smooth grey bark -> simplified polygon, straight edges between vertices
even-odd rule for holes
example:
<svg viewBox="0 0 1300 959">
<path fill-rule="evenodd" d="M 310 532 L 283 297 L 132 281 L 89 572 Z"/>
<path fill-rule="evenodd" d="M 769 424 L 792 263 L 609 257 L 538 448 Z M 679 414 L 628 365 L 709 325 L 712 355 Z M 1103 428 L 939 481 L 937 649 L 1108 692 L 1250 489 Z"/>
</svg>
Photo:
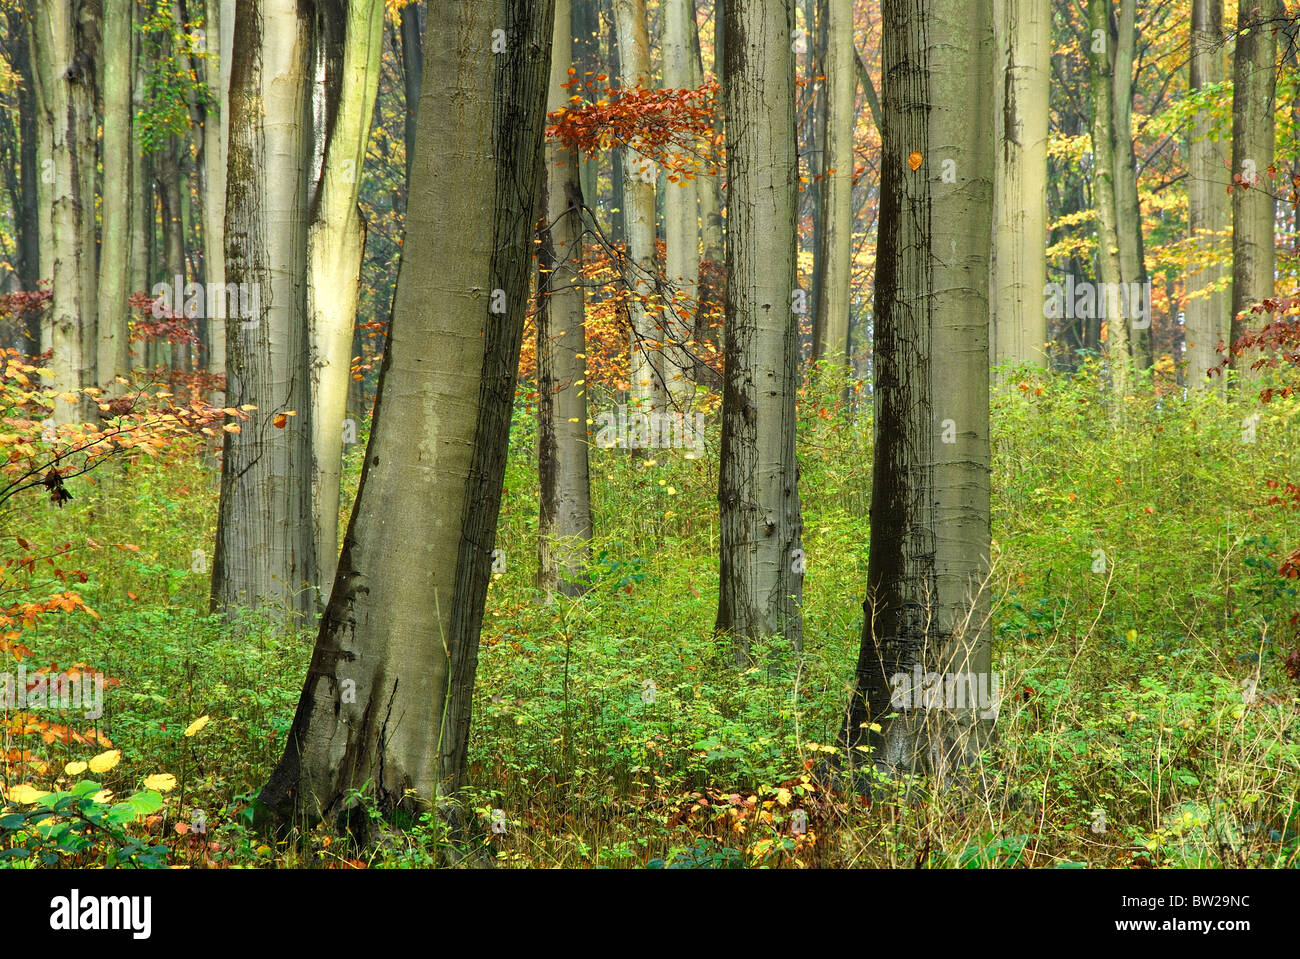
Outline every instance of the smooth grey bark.
<svg viewBox="0 0 1300 959">
<path fill-rule="evenodd" d="M 719 491 L 720 521 L 720 583 L 716 630 L 734 639 L 738 664 L 750 662 L 752 641 L 779 634 L 797 650 L 802 645 L 802 521 L 795 450 L 795 395 L 798 384 L 798 328 L 793 306 L 796 293 L 795 232 L 798 172 L 796 133 L 794 55 L 790 43 L 795 17 L 790 0 L 733 0 L 728 4 L 725 67 L 728 205 L 724 396 Z"/>
<path fill-rule="evenodd" d="M 1136 52 L 1136 0 L 1120 0 L 1118 31 L 1115 41 L 1112 74 L 1113 89 L 1112 96 L 1115 177 L 1116 231 L 1119 248 L 1121 279 L 1127 290 L 1143 286 L 1147 280 L 1132 124 L 1133 70 Z M 1137 368 L 1148 369 L 1154 364 L 1154 344 L 1148 315 L 1148 325 L 1130 327 L 1130 351 Z"/>
<path fill-rule="evenodd" d="M 664 335 L 661 321 L 648 305 L 658 278 L 655 203 L 656 163 L 629 145 L 622 149 L 622 218 L 627 244 L 628 267 L 629 375 L 631 400 L 640 411 L 649 414 L 665 407 L 666 382 L 663 357 Z M 650 62 L 645 0 L 612 0 L 619 45 L 620 67 L 619 86 L 626 89 L 650 89 Z"/>
<path fill-rule="evenodd" d="M 882 14 L 884 119 L 880 223 L 875 296 L 875 431 L 870 542 L 862 641 L 845 738 L 850 746 L 873 746 L 872 761 L 899 772 L 926 772 L 942 780 L 950 769 L 972 763 L 989 736 L 989 725 L 974 708 L 939 702 L 927 708 L 901 709 L 891 702 L 899 675 L 917 669 L 955 675 L 988 676 L 990 665 L 989 607 L 990 490 L 988 294 L 994 164 L 993 84 L 971 82 L 970 78 L 994 76 L 993 0 L 885 0 Z M 916 171 L 908 159 L 920 153 Z"/>
<path fill-rule="evenodd" d="M 134 71 L 132 37 L 134 0 L 103 0 L 104 23 L 103 68 L 103 161 L 102 225 L 105 240 L 101 251 L 98 290 L 98 311 L 97 374 L 98 384 L 113 393 L 119 392 L 114 379 L 130 370 L 128 289 L 130 247 L 128 242 L 133 196 L 131 189 L 131 90 Z"/>
<path fill-rule="evenodd" d="M 1115 130 L 1113 72 L 1111 57 L 1110 0 L 1088 0 L 1089 34 L 1085 39 L 1089 54 L 1092 109 L 1091 138 L 1093 149 L 1093 192 L 1097 223 L 1098 271 L 1106 300 L 1105 313 L 1108 338 L 1107 349 L 1115 416 L 1122 411 L 1124 398 L 1129 392 L 1132 376 L 1129 320 L 1123 314 L 1119 292 L 1123 274 L 1117 216 L 1117 197 L 1115 177 Z"/>
<path fill-rule="evenodd" d="M 582 273 L 585 214 L 578 153 L 556 140 L 547 140 L 539 258 L 537 322 L 539 509 L 537 584 L 549 601 L 556 592 L 575 597 L 587 589 L 582 577 L 590 560 L 590 542 L 593 530 L 590 500 L 588 414 L 586 375 L 585 298 Z M 568 103 L 569 91 L 564 88 L 575 45 L 571 40 L 581 23 L 570 0 L 557 0 L 547 111 L 556 111 Z"/>
<path fill-rule="evenodd" d="M 663 370 L 668 398 L 675 409 L 687 409 L 694 398 L 694 363 L 693 340 L 698 300 L 701 253 L 697 182 L 679 174 L 664 177 L 664 230 L 666 279 L 670 285 L 663 312 L 664 341 Z M 695 87 L 693 39 L 696 33 L 694 0 L 663 0 L 661 11 L 664 89 L 682 90 Z M 683 154 L 678 157 L 679 162 L 688 163 L 690 158 Z"/>
<path fill-rule="evenodd" d="M 1219 260 L 1218 252 L 1230 227 L 1228 188 L 1232 178 L 1227 166 L 1227 145 L 1215 135 L 1215 124 L 1209 111 L 1201 109 L 1195 115 L 1189 137 L 1188 226 L 1199 268 L 1189 270 L 1186 278 L 1185 333 L 1188 384 L 1195 390 L 1222 389 L 1223 378 L 1207 376 L 1207 371 L 1219 365 L 1218 346 L 1228 335 L 1231 312 L 1231 294 L 1228 284 L 1229 269 Z M 1225 80 L 1225 43 L 1223 33 L 1223 0 L 1192 0 L 1189 87 L 1194 92 Z"/>
<path fill-rule="evenodd" d="M 353 790 L 367 790 L 381 809 L 435 805 L 453 826 L 464 824 L 461 797 L 480 629 L 490 573 L 532 257 L 553 15 L 551 0 L 444 0 L 443 29 L 429 32 L 404 253 L 365 466 L 338 570 L 284 755 L 260 795 L 264 809 L 284 817 L 336 821 L 348 812 Z M 491 55 L 492 33 L 505 30 L 506 51 Z"/>
<path fill-rule="evenodd" d="M 344 425 L 351 374 L 353 337 L 360 299 L 360 283 L 366 231 L 358 204 L 367 145 L 378 91 L 384 33 L 384 5 L 382 0 L 349 0 L 339 15 L 339 54 L 329 59 L 327 68 L 338 69 L 338 78 L 328 78 L 325 87 L 332 91 L 322 134 L 322 172 L 307 237 L 307 290 L 310 339 L 313 469 L 312 483 L 318 572 L 322 596 L 328 597 L 337 561 Z"/>
<path fill-rule="evenodd" d="M 416 141 L 417 115 L 424 68 L 423 44 L 425 15 L 424 0 L 418 0 L 402 7 L 399 14 L 401 50 L 406 108 L 404 130 L 408 200 L 410 179 Z"/>
<path fill-rule="evenodd" d="M 1233 280 L 1231 338 L 1233 344 L 1249 329 L 1261 325 L 1249 311 L 1255 305 L 1274 295 L 1276 254 L 1274 181 L 1267 174 L 1274 161 L 1276 94 L 1276 20 L 1282 15 L 1279 0 L 1241 0 L 1238 9 L 1238 30 L 1234 65 L 1232 163 L 1234 182 L 1232 197 L 1232 226 Z M 1232 360 L 1242 379 L 1249 381 L 1259 378 L 1252 366 L 1260 354 L 1254 349 Z"/>
<path fill-rule="evenodd" d="M 826 7 L 823 103 L 825 120 L 817 256 L 817 287 L 813 299 L 817 313 L 813 328 L 819 333 L 813 344 L 813 358 L 847 364 L 852 271 L 852 183 L 854 168 L 853 139 L 857 77 L 854 65 L 857 58 L 853 42 L 852 0 L 825 0 Z"/>
<path fill-rule="evenodd" d="M 1051 35 L 1051 9 L 1048 0 L 994 0 L 994 21 L 997 34 L 994 114 L 997 132 L 995 158 L 993 242 L 990 285 L 991 319 L 990 341 L 993 364 L 1047 366 L 1047 325 L 1045 312 L 1047 205 L 1047 161 Z"/>
<path fill-rule="evenodd" d="M 230 132 L 225 230 L 227 282 L 250 290 L 250 316 L 228 307 L 232 320 L 227 325 L 227 402 L 233 407 L 255 406 L 237 433 L 226 433 L 212 581 L 212 606 L 232 616 L 241 607 L 265 608 L 293 622 L 317 609 L 317 576 L 311 491 L 311 407 L 306 290 L 306 174 L 311 12 L 294 0 L 239 0 L 236 10 L 230 100 Z"/>
</svg>

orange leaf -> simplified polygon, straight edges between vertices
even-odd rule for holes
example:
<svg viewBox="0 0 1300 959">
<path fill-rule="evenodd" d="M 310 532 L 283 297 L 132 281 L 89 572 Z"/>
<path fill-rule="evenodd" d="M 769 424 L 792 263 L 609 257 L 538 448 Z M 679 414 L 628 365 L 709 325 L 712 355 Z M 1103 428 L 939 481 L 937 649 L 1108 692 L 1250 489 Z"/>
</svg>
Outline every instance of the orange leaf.
<svg viewBox="0 0 1300 959">
<path fill-rule="evenodd" d="M 923 156 L 921 152 L 917 151 L 913 151 L 908 158 L 908 163 L 911 170 L 915 171 L 919 169 L 923 162 Z"/>
</svg>

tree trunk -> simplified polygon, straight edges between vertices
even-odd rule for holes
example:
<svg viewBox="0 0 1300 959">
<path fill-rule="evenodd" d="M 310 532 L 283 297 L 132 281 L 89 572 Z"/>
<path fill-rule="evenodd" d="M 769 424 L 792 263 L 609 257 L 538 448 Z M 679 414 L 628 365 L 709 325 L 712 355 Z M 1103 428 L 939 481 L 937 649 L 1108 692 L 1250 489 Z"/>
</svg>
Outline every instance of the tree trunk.
<svg viewBox="0 0 1300 959">
<path fill-rule="evenodd" d="M 623 220 L 627 246 L 629 295 L 626 300 L 630 334 L 629 357 L 630 396 L 638 411 L 648 414 L 664 408 L 665 378 L 662 354 L 663 336 L 661 325 L 647 306 L 647 300 L 653 293 L 658 275 L 656 248 L 655 188 L 656 172 L 653 160 L 628 146 L 622 150 Z M 612 0 L 619 44 L 620 70 L 619 85 L 625 89 L 650 87 L 650 62 L 645 0 Z"/>
<path fill-rule="evenodd" d="M 1274 294 L 1275 246 L 1275 218 L 1274 181 L 1266 174 L 1274 159 L 1276 23 L 1281 14 L 1278 0 L 1241 0 L 1238 10 L 1238 34 L 1234 66 L 1232 161 L 1233 171 L 1232 218 L 1233 284 L 1231 336 L 1233 343 L 1249 329 L 1263 325 L 1249 309 Z M 1259 373 L 1251 368 L 1260 353 L 1252 350 L 1232 360 L 1243 381 L 1257 380 Z"/>
<path fill-rule="evenodd" d="M 410 179 L 415 150 L 418 106 L 424 69 L 423 39 L 424 5 L 423 0 L 403 6 L 400 12 L 400 28 L 401 50 L 406 108 L 404 130 L 406 157 L 406 175 L 408 204 Z"/>
<path fill-rule="evenodd" d="M 1046 285 L 1047 163 L 1051 37 L 1051 10 L 1048 0 L 995 0 L 994 22 L 997 33 L 994 114 L 996 124 L 992 267 L 990 282 L 992 364 L 1047 366 L 1048 333 L 1044 305 L 1044 289 Z"/>
<path fill-rule="evenodd" d="M 1112 97 L 1116 210 L 1115 217 L 1119 251 L 1121 278 L 1125 290 L 1144 289 L 1148 278 L 1145 267 L 1140 203 L 1137 189 L 1136 162 L 1131 124 L 1136 32 L 1136 0 L 1121 0 L 1113 69 L 1113 93 Z M 1130 351 L 1139 369 L 1149 369 L 1154 363 L 1154 349 L 1149 308 L 1139 320 L 1130 302 Z"/>
<path fill-rule="evenodd" d="M 79 4 L 71 0 L 50 0 L 34 5 L 28 19 L 29 43 L 33 64 L 33 96 L 37 119 L 41 182 L 39 191 L 42 210 L 40 261 L 43 278 L 48 280 L 53 294 L 42 331 L 42 349 L 52 349 L 50 388 L 65 394 L 79 390 L 88 367 L 93 367 L 94 337 L 95 252 L 94 235 L 94 152 L 93 105 L 93 58 L 84 45 L 78 14 Z M 56 400 L 51 416 L 58 423 L 69 423 L 83 417 L 85 403 Z"/>
<path fill-rule="evenodd" d="M 846 737 L 850 744 L 871 743 L 875 763 L 905 772 L 925 771 L 942 780 L 948 769 L 971 762 L 986 741 L 989 726 L 966 698 L 923 709 L 897 708 L 898 674 L 921 670 L 981 681 L 990 670 L 989 606 L 990 490 L 988 295 L 995 138 L 993 85 L 971 79 L 994 76 L 993 0 L 885 0 L 882 15 L 884 119 L 881 205 L 875 293 L 875 441 L 869 558 L 862 642 Z"/>
<path fill-rule="evenodd" d="M 229 96 L 235 4 L 234 0 L 205 0 L 206 58 L 202 62 L 204 80 L 209 101 L 204 105 L 202 133 L 202 158 L 204 173 L 203 221 L 203 251 L 205 280 L 209 289 L 224 289 L 226 280 L 224 231 L 229 133 Z M 207 318 L 209 345 L 207 364 L 209 373 L 224 374 L 226 366 L 226 328 L 225 297 L 218 297 L 213 299 L 218 308 L 209 312 Z M 210 401 L 214 406 L 225 406 L 225 390 L 213 390 Z"/>
<path fill-rule="evenodd" d="M 813 346 L 815 359 L 826 359 L 842 365 L 848 362 L 848 341 L 852 272 L 852 180 L 854 169 L 853 139 L 857 77 L 854 65 L 856 54 L 853 42 L 852 0 L 826 0 L 828 17 L 826 25 L 827 41 L 823 68 L 825 79 L 822 95 L 825 106 L 822 176 L 820 187 L 820 226 L 817 257 L 818 287 L 814 296 L 817 313 L 814 327 L 820 334 Z"/>
<path fill-rule="evenodd" d="M 549 600 L 556 591 L 574 597 L 586 589 L 582 578 L 589 560 L 593 526 L 591 518 L 587 423 L 585 305 L 582 274 L 583 254 L 583 196 L 576 153 L 555 140 L 547 140 L 543 216 L 539 254 L 537 334 L 540 499 L 537 582 Z M 570 0 L 556 0 L 548 111 L 558 110 L 568 102 L 567 72 L 572 56 L 570 39 L 579 21 L 571 17 Z"/>
<path fill-rule="evenodd" d="M 792 304 L 796 293 L 797 160 L 794 61 L 791 38 L 794 22 L 791 0 L 734 0 L 728 5 L 725 72 L 727 131 L 728 201 L 725 375 L 719 493 L 720 515 L 720 590 L 716 629 L 734 638 L 738 663 L 749 663 L 752 640 L 780 634 L 797 650 L 802 644 L 802 522 L 795 451 L 795 395 L 798 384 L 798 327 Z"/>
<path fill-rule="evenodd" d="M 666 276 L 671 288 L 665 304 L 663 321 L 666 344 L 663 367 L 668 395 L 675 409 L 688 409 L 694 396 L 693 339 L 699 289 L 700 257 L 700 229 L 697 198 L 697 182 L 679 174 L 675 180 L 665 177 L 664 216 Z M 661 9 L 663 57 L 663 88 L 680 90 L 694 87 L 694 53 L 692 40 L 697 30 L 693 0 L 664 0 Z M 690 162 L 684 153 L 678 158 L 683 162 Z"/>
<path fill-rule="evenodd" d="M 322 595 L 328 597 L 337 562 L 344 423 L 351 372 L 353 336 L 360 296 L 360 279 L 366 231 L 357 202 L 379 81 L 384 34 L 384 0 L 349 0 L 342 18 L 345 22 L 339 83 L 326 82 L 337 91 L 337 102 L 330 111 L 324 135 L 323 177 L 308 235 L 308 305 L 311 330 L 313 489 L 317 559 Z"/>
<path fill-rule="evenodd" d="M 1090 72 L 1090 90 L 1092 98 L 1093 191 L 1097 222 L 1098 272 L 1103 285 L 1095 299 L 1096 310 L 1105 318 L 1108 336 L 1107 351 L 1110 368 L 1115 416 L 1122 411 L 1123 401 L 1130 388 L 1132 366 L 1129 344 L 1129 326 L 1120 303 L 1119 289 L 1122 278 L 1120 243 L 1117 233 L 1112 72 L 1109 51 L 1112 42 L 1109 24 L 1110 0 L 1089 0 L 1089 33 L 1085 40 L 1089 50 Z"/>
<path fill-rule="evenodd" d="M 132 34 L 134 0 L 103 0 L 104 24 L 103 92 L 104 110 L 103 133 L 103 186 L 102 219 L 105 241 L 101 254 L 99 283 L 97 373 L 99 385 L 115 395 L 122 390 L 113 381 L 130 369 L 129 338 L 129 243 L 122 240 L 129 236 L 133 195 L 131 189 L 132 78 L 134 72 Z"/>
<path fill-rule="evenodd" d="M 1215 126 L 1209 110 L 1199 110 L 1194 117 L 1189 147 L 1189 230 L 1198 267 L 1186 276 L 1185 335 L 1188 384 L 1194 389 L 1222 389 L 1223 378 L 1207 376 L 1207 371 L 1219 365 L 1218 346 L 1228 335 L 1232 299 L 1225 281 L 1228 273 L 1217 252 L 1230 225 L 1228 192 L 1231 176 L 1227 168 L 1227 145 L 1212 135 Z M 1189 86 L 1193 92 L 1224 80 L 1223 0 L 1192 0 Z"/>
<path fill-rule="evenodd" d="M 333 819 L 347 811 L 352 790 L 370 789 L 381 809 L 438 802 L 453 825 L 458 825 L 478 645 L 501 493 L 534 234 L 553 11 L 550 0 L 447 0 L 441 5 L 442 29 L 430 31 L 404 256 L 364 472 L 333 589 L 283 758 L 260 795 L 267 808 L 286 816 Z M 506 52 L 485 55 L 497 29 L 505 31 Z"/>
<path fill-rule="evenodd" d="M 16 270 L 23 291 L 34 292 L 39 288 L 43 280 L 40 256 L 40 224 L 42 217 L 38 186 L 40 175 L 37 153 L 37 121 L 34 96 L 34 82 L 28 32 L 23 23 L 24 14 L 15 8 L 7 12 L 7 23 L 13 39 L 12 65 L 19 79 L 16 97 L 18 112 L 19 195 L 16 205 L 17 257 Z M 22 350 L 33 356 L 40 351 L 41 331 L 41 311 L 29 311 L 23 333 Z"/>
<path fill-rule="evenodd" d="M 230 99 L 230 137 L 225 231 L 227 280 L 249 294 L 249 303 L 227 309 L 227 395 L 230 406 L 256 405 L 238 433 L 226 433 L 212 587 L 213 607 L 230 614 L 240 607 L 269 608 L 291 620 L 315 610 L 317 577 L 311 492 L 311 408 L 307 361 L 305 168 L 311 11 L 294 0 L 238 0 Z"/>
</svg>

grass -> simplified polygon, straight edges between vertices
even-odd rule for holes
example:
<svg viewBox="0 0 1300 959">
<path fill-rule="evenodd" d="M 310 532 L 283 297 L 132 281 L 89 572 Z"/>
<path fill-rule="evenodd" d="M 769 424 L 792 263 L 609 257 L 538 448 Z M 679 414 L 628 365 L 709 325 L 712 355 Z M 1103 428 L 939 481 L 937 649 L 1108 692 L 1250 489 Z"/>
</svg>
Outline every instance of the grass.
<svg viewBox="0 0 1300 959">
<path fill-rule="evenodd" d="M 482 636 L 468 779 L 487 851 L 503 866 L 1288 866 L 1296 864 L 1300 778 L 1295 679 L 1285 667 L 1296 641 L 1296 584 L 1275 572 L 1295 544 L 1294 516 L 1268 503 L 1270 482 L 1300 477 L 1295 405 L 1145 391 L 1113 420 L 1094 368 L 1072 376 L 1023 372 L 993 397 L 994 656 L 1004 692 L 985 792 L 978 799 L 885 780 L 871 799 L 827 788 L 816 773 L 841 724 L 861 632 L 871 468 L 870 417 L 836 407 L 834 378 L 819 378 L 801 395 L 799 437 L 807 562 L 804 653 L 758 660 L 785 664 L 737 672 L 726 645 L 712 635 L 717 583 L 716 422 L 703 458 L 665 450 L 649 460 L 592 448 L 595 585 L 586 597 L 541 605 L 533 585 L 537 506 L 533 410 L 517 409 L 497 543 L 507 564 L 491 585 Z M 16 533 L 43 547 L 93 538 L 103 549 L 78 546 L 70 562 L 88 574 L 78 591 L 101 618 L 71 612 L 22 634 L 40 664 L 86 662 L 122 682 L 108 691 L 98 727 L 123 757 L 102 783 L 124 793 L 155 772 L 178 777 L 161 811 L 132 825 L 169 846 L 169 862 L 199 865 L 431 865 L 445 840 L 434 821 L 385 826 L 386 840 L 362 849 L 321 833 L 273 846 L 247 828 L 247 803 L 279 757 L 311 651 L 311 634 L 284 636 L 250 618 L 233 628 L 206 613 L 217 478 L 211 459 L 193 452 L 107 466 L 71 487 L 76 498 L 60 511 L 32 494 L 1 520 L 8 552 Z M 3 749 L 28 748 L 49 764 L 44 773 L 9 761 L 4 781 L 68 789 L 57 771 L 98 748 L 18 735 L 7 723 Z M 354 492 L 361 446 L 349 447 L 345 511 Z M 1242 420 L 1262 411 L 1252 443 Z M 64 859 L 96 862 L 98 846 Z M 200 715 L 211 721 L 192 737 L 184 731 Z"/>
</svg>

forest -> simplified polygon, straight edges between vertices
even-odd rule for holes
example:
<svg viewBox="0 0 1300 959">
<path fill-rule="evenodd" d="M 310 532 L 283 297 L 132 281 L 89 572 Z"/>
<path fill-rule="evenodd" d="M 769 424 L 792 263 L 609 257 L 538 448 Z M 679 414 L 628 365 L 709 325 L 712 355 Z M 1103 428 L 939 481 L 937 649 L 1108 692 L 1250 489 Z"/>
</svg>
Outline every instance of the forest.
<svg viewBox="0 0 1300 959">
<path fill-rule="evenodd" d="M 1300 6 L 1289 0 L 0 0 L 0 872 L 84 870 L 700 869 L 1278 870 L 1300 864 Z M 50 927 L 78 929 L 76 888 Z"/>
</svg>

